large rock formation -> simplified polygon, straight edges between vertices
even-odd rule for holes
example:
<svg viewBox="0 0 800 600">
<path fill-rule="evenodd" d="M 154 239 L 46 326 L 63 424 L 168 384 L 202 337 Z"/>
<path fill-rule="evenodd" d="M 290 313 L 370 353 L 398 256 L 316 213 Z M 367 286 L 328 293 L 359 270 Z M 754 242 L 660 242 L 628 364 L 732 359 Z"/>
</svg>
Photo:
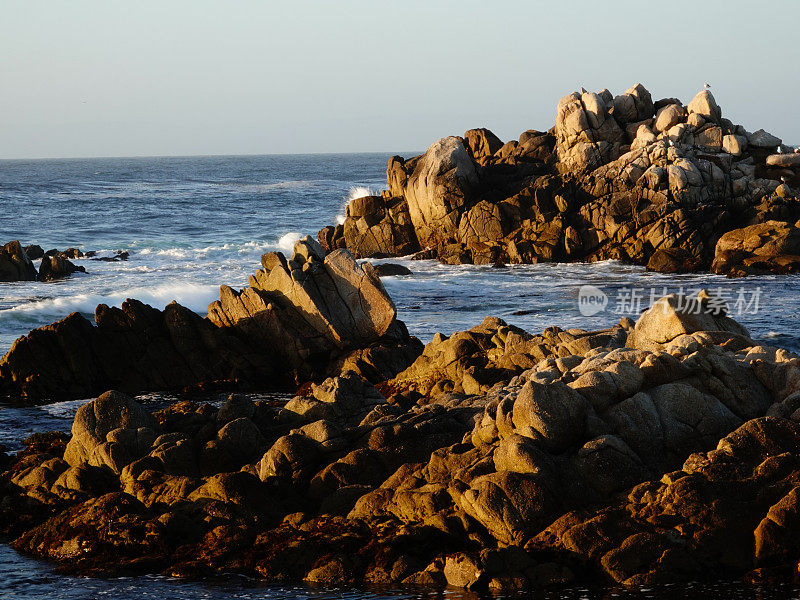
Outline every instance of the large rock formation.
<svg viewBox="0 0 800 600">
<path fill-rule="evenodd" d="M 189 386 L 216 384 L 278 390 L 325 376 L 346 366 L 375 381 L 388 379 L 411 363 L 422 348 L 397 319 L 394 305 L 368 264 L 361 268 L 345 249 L 325 256 L 321 247 L 309 237 L 297 243 L 290 261 L 277 252 L 263 255 L 264 268 L 251 277 L 250 286 L 239 292 L 222 285 L 219 300 L 210 305 L 207 319 L 173 302 L 162 311 L 129 299 L 119 309 L 100 304 L 95 311 L 95 326 L 76 312 L 56 323 L 35 330 L 15 342 L 7 354 L 0 359 L 0 389 L 11 396 L 30 401 L 88 397 L 110 388 L 131 392 L 180 389 Z"/>
<path fill-rule="evenodd" d="M 793 223 L 799 218 L 800 165 L 775 137 L 762 130 L 752 133 L 726 119 L 710 91 L 703 90 L 685 107 L 674 97 L 655 101 L 640 83 L 616 97 L 608 91 L 573 93 L 559 100 L 552 133 L 525 132 L 519 139 L 505 144 L 487 129 L 469 130 L 463 138 L 447 137 L 433 144 L 425 154 L 406 160 L 393 156 L 387 169 L 388 193 L 394 207 L 408 207 L 408 217 L 424 256 L 436 256 L 445 263 L 472 263 L 559 261 L 618 259 L 669 272 L 709 269 L 718 239 L 731 230 L 772 220 Z M 409 251 L 413 242 L 399 249 L 397 239 L 411 240 L 409 229 L 399 235 L 380 203 L 360 199 L 342 230 L 360 233 L 336 237 L 336 247 L 356 248 L 366 256 L 395 256 Z M 797 262 L 785 257 L 758 263 L 762 271 L 786 272 L 794 270 Z M 727 270 L 735 275 L 759 271 L 745 267 Z"/>
<path fill-rule="evenodd" d="M 182 402 L 152 415 L 125 394 L 110 391 L 78 410 L 69 441 L 62 436 L 34 436 L 0 476 L 0 533 L 12 537 L 15 549 L 57 562 L 63 570 L 93 575 L 152 573 L 193 577 L 233 571 L 284 583 L 444 585 L 504 591 L 564 584 L 611 582 L 634 585 L 728 578 L 792 580 L 800 554 L 795 532 L 800 512 L 800 358 L 781 349 L 757 345 L 704 296 L 693 299 L 667 297 L 639 319 L 599 333 L 551 328 L 536 337 L 491 318 L 469 331 L 435 338 L 409 369 L 377 388 L 352 371 L 316 384 L 281 407 L 235 395 L 220 407 Z"/>
</svg>

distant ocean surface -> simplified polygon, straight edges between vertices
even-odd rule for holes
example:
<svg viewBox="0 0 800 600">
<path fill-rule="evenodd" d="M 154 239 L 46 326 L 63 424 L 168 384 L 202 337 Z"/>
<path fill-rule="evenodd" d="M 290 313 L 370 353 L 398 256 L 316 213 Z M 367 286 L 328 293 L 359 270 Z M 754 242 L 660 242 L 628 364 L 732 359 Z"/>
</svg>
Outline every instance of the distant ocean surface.
<svg viewBox="0 0 800 600">
<path fill-rule="evenodd" d="M 0 353 L 6 352 L 16 338 L 78 310 L 90 318 L 98 302 L 119 306 L 126 298 L 136 298 L 161 309 L 173 299 L 203 315 L 222 283 L 241 289 L 265 252 L 278 249 L 289 255 L 295 241 L 343 218 L 347 199 L 385 188 L 385 170 L 389 154 L 267 156 L 0 161 L 0 243 L 18 239 L 25 245 L 36 243 L 46 249 L 76 247 L 108 256 L 121 249 L 131 252 L 126 262 L 75 261 L 88 271 L 56 283 L 0 283 Z M 720 290 L 728 298 L 735 317 L 761 341 L 800 351 L 800 276 L 766 277 L 731 280 L 711 275 L 665 276 L 617 263 L 513 265 L 503 269 L 480 266 L 445 266 L 432 261 L 390 260 L 410 267 L 412 276 L 383 279 L 411 333 L 427 342 L 437 330 L 447 334 L 476 325 L 489 314 L 534 332 L 552 325 L 597 329 L 615 324 L 623 315 L 633 317 L 664 292 L 692 291 L 703 287 Z M 55 576 L 47 565 L 19 557 L 6 546 L 0 545 L 0 598 L 52 598 L 54 585 L 62 598 L 202 598 L 419 598 L 417 594 L 386 594 L 242 587 L 242 583 L 186 584 L 155 578 L 89 581 Z M 0 442 L 13 449 L 28 432 L 43 428 L 68 429 L 78 402 L 31 409 L 0 408 Z M 606 309 L 590 317 L 580 313 L 578 300 L 580 287 L 592 284 L 609 297 Z M 693 597 L 775 597 L 751 587 L 691 587 Z M 602 597 L 608 593 L 571 590 L 563 598 Z M 647 591 L 642 597 L 670 598 L 677 589 Z"/>
</svg>

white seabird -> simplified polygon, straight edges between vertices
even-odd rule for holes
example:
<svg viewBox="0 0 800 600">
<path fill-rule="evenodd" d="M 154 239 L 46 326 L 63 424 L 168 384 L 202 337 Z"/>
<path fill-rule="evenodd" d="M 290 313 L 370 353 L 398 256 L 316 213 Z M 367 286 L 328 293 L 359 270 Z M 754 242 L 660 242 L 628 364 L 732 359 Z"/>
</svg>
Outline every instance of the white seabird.
<svg viewBox="0 0 800 600">
<path fill-rule="evenodd" d="M 711 89 L 711 86 L 707 81 L 704 85 L 704 89 L 707 90 Z"/>
<path fill-rule="evenodd" d="M 794 147 L 794 153 L 799 154 L 800 154 L 800 147 L 796 147 L 795 149 Z"/>
<path fill-rule="evenodd" d="M 780 145 L 778 145 L 777 148 L 777 154 L 782 154 L 783 152 L 782 146 Z"/>
</svg>

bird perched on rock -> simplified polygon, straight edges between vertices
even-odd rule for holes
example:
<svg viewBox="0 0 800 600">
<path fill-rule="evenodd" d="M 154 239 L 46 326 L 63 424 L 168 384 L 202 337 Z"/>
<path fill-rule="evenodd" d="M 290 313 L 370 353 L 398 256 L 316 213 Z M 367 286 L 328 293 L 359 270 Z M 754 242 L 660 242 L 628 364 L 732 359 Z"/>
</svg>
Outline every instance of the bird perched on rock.
<svg viewBox="0 0 800 600">
<path fill-rule="evenodd" d="M 783 149 L 781 145 L 777 146 L 777 154 L 781 154 L 783 153 Z"/>
<path fill-rule="evenodd" d="M 669 146 L 674 146 L 674 141 L 670 139 L 668 141 Z"/>
<path fill-rule="evenodd" d="M 794 153 L 796 154 L 800 154 L 800 147 L 796 147 L 795 149 L 794 147 Z"/>
<path fill-rule="evenodd" d="M 790 180 L 790 178 L 785 175 L 784 175 L 780 177 L 781 182 L 787 185 Z"/>
<path fill-rule="evenodd" d="M 704 85 L 704 89 L 706 90 L 710 90 L 711 88 L 711 86 L 707 81 Z"/>
</svg>

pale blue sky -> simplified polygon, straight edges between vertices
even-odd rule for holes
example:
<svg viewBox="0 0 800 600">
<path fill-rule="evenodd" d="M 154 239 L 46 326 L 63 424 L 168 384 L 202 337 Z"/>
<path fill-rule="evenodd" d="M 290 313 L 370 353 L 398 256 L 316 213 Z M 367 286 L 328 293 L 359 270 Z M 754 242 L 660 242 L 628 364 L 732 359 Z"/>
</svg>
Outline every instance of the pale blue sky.
<svg viewBox="0 0 800 600">
<path fill-rule="evenodd" d="M 390 152 L 422 149 L 441 136 L 484 125 L 506 140 L 529 128 L 546 129 L 553 125 L 556 100 L 580 86 L 619 93 L 639 80 L 657 97 L 678 96 L 687 102 L 707 80 L 726 116 L 752 130 L 763 127 L 789 142 L 799 143 L 800 2 L 796 0 L 685 2 L 582 1 L 534 2 L 510 1 L 402 1 L 134 0 L 0 0 L 0 158 L 382 151 Z"/>
</svg>

